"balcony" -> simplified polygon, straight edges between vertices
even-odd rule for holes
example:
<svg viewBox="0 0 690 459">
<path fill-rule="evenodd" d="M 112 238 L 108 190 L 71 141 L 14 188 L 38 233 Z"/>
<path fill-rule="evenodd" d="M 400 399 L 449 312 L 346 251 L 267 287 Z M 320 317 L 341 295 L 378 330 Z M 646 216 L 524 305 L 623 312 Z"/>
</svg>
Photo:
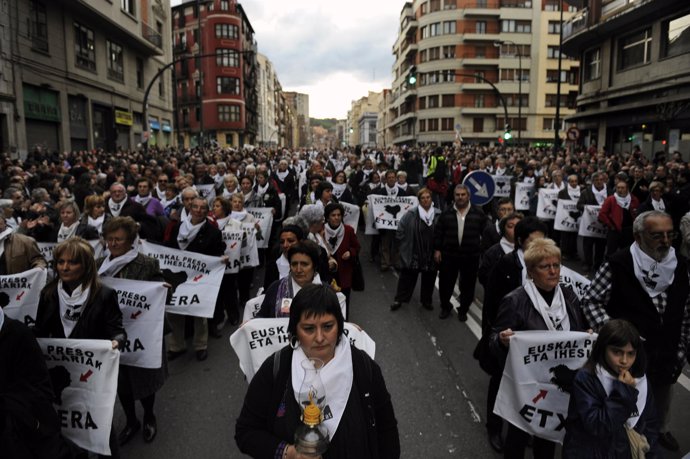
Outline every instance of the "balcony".
<svg viewBox="0 0 690 459">
<path fill-rule="evenodd" d="M 147 24 L 142 21 L 142 35 L 145 39 L 158 48 L 162 48 L 162 38 L 161 34 Z"/>
<path fill-rule="evenodd" d="M 479 16 L 483 17 L 492 16 L 500 16 L 499 2 L 495 0 L 476 0 L 465 5 L 464 10 L 464 16 Z"/>
<path fill-rule="evenodd" d="M 407 16 L 403 21 L 401 28 L 401 35 L 406 36 L 411 35 L 415 33 L 417 29 L 419 24 L 417 20 L 412 16 Z"/>
<path fill-rule="evenodd" d="M 173 50 L 174 53 L 183 54 L 187 52 L 188 50 L 187 43 L 185 42 L 181 42 L 174 45 Z"/>
<path fill-rule="evenodd" d="M 564 22 L 563 27 L 563 40 L 565 41 L 570 37 L 579 33 L 587 28 L 589 24 L 588 22 L 589 18 L 589 11 L 586 7 L 584 10 L 580 11 L 568 20 Z"/>
<path fill-rule="evenodd" d="M 478 33 L 473 30 L 469 30 L 463 34 L 463 41 L 468 42 L 480 42 L 482 41 L 489 42 L 492 44 L 497 41 L 500 41 L 500 35 L 498 32 L 494 33 Z"/>
</svg>

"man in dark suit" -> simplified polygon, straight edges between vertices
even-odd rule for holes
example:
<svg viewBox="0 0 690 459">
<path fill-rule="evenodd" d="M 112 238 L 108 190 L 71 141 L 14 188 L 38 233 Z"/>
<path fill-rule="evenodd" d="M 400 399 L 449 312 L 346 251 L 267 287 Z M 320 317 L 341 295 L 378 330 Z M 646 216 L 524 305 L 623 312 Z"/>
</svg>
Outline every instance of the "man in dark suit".
<svg viewBox="0 0 690 459">
<path fill-rule="evenodd" d="M 577 203 L 577 208 L 580 213 L 584 212 L 584 207 L 587 205 L 601 206 L 606 198 L 613 193 L 606 185 L 607 174 L 603 172 L 595 172 L 592 176 L 592 186 L 583 190 Z M 583 248 L 585 261 L 584 266 L 587 271 L 592 274 L 594 274 L 603 261 L 606 242 L 606 238 L 583 237 Z"/>
<path fill-rule="evenodd" d="M 192 199 L 190 210 L 190 218 L 181 220 L 175 223 L 165 245 L 172 248 L 212 256 L 223 256 L 225 249 L 225 245 L 222 240 L 222 235 L 220 230 L 208 221 L 207 217 L 209 208 L 206 199 L 198 196 Z M 176 314 L 168 314 L 169 320 L 173 330 L 168 355 L 169 360 L 173 360 L 186 352 L 186 345 L 184 337 L 185 321 L 185 316 Z M 207 319 L 202 317 L 194 317 L 194 334 L 193 343 L 196 353 L 196 357 L 200 362 L 208 358 L 207 345 L 209 332 Z"/>
</svg>

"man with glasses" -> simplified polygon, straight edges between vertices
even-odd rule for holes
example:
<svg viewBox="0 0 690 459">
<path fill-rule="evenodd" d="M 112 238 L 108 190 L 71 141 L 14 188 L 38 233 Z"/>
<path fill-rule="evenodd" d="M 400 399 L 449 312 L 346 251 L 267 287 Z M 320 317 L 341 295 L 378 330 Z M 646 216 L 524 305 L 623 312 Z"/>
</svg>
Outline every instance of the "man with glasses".
<svg viewBox="0 0 690 459">
<path fill-rule="evenodd" d="M 611 318 L 628 320 L 637 327 L 644 341 L 648 365 L 646 375 L 655 400 L 660 423 L 659 443 L 668 450 L 675 451 L 679 449 L 678 443 L 667 429 L 673 384 L 677 381 L 683 367 L 690 338 L 690 285 L 687 266 L 682 257 L 677 257 L 672 244 L 675 234 L 671 217 L 663 211 L 648 211 L 640 214 L 633 223 L 634 242 L 630 247 L 619 250 L 601 265 L 583 299 L 583 311 L 593 329 L 597 330 Z"/>
<path fill-rule="evenodd" d="M 168 176 L 166 174 L 162 174 L 158 176 L 157 183 L 155 189 L 156 197 L 161 201 L 166 199 L 165 193 L 169 180 Z"/>
</svg>

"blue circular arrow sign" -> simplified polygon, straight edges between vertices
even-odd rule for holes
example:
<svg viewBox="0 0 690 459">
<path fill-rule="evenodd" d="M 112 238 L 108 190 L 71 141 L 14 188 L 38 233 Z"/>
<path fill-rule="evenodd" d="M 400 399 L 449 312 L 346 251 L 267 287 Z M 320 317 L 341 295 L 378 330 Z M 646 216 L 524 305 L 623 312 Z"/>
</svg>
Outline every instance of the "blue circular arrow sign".
<svg viewBox="0 0 690 459">
<path fill-rule="evenodd" d="M 470 201 L 472 204 L 481 206 L 490 202 L 494 195 L 496 187 L 492 176 L 486 172 L 482 171 L 473 171 L 467 175 L 462 183 L 470 189 Z"/>
</svg>

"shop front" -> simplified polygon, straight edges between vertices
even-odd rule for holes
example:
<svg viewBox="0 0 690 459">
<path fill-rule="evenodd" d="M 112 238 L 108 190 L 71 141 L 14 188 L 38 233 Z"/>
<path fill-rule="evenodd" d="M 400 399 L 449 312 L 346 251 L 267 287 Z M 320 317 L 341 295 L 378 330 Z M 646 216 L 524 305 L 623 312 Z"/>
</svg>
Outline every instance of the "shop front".
<svg viewBox="0 0 690 459">
<path fill-rule="evenodd" d="M 60 151 L 59 130 L 61 121 L 61 117 L 59 105 L 59 93 L 45 88 L 24 84 L 23 88 L 24 112 L 26 131 L 27 146 L 30 151 L 37 147 L 51 151 Z"/>
</svg>

